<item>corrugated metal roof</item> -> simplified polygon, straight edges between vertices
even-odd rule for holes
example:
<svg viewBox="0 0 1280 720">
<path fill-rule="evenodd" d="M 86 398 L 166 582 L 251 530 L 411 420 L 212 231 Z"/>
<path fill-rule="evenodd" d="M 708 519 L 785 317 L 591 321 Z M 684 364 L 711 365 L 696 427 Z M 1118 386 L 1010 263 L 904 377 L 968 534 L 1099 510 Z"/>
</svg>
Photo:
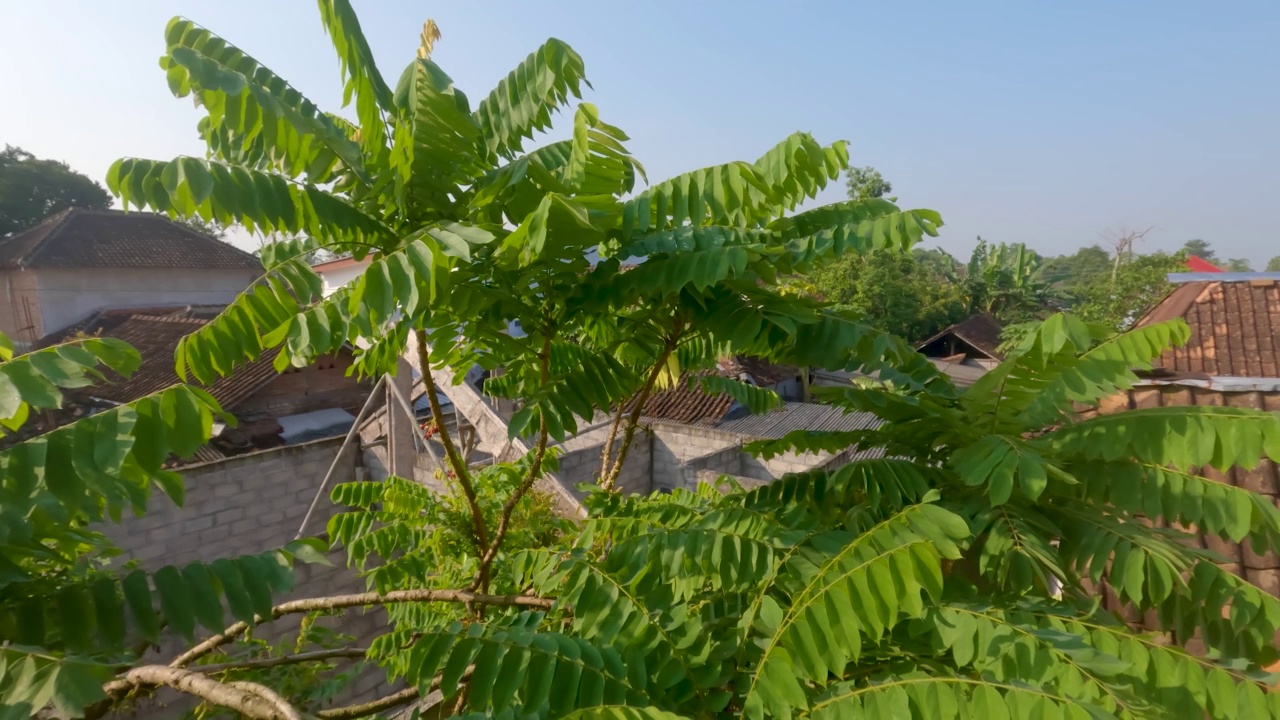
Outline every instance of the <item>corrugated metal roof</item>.
<svg viewBox="0 0 1280 720">
<path fill-rule="evenodd" d="M 813 403 L 789 402 L 770 412 L 758 415 L 750 415 L 725 420 L 715 425 L 716 429 L 750 437 L 773 439 L 780 438 L 790 432 L 797 430 L 832 431 L 847 431 L 877 428 L 884 422 L 872 413 L 858 412 L 846 413 L 842 408 Z"/>
</svg>

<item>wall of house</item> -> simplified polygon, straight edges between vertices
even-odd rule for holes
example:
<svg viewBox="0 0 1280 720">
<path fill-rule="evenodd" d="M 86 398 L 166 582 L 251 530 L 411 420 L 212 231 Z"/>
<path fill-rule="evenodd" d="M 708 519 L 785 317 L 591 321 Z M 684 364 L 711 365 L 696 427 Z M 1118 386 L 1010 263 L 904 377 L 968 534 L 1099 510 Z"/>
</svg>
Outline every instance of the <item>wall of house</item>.
<svg viewBox="0 0 1280 720">
<path fill-rule="evenodd" d="M 153 571 L 164 565 L 175 565 L 253 553 L 285 545 L 292 540 L 326 472 L 342 445 L 342 438 L 333 438 L 242 455 L 220 462 L 189 466 L 181 470 L 186 484 L 186 498 L 182 509 L 157 492 L 143 518 L 127 516 L 122 524 L 99 527 L 126 552 L 121 560 L 136 559 L 145 570 Z M 295 590 L 280 600 L 365 591 L 364 582 L 346 567 L 342 552 L 333 554 L 334 567 L 299 565 Z M 345 614 L 336 628 L 365 644 L 387 627 L 384 612 L 357 612 Z M 371 699 L 386 691 L 385 674 L 375 670 L 358 678 L 341 700 L 355 702 Z M 347 448 L 329 485 L 359 479 L 356 448 Z M 304 533 L 309 536 L 322 535 L 328 518 L 340 510 L 330 503 L 326 492 Z M 155 661 L 170 659 L 185 643 L 172 639 L 150 654 Z M 145 717 L 172 717 L 184 706 L 180 704 L 162 711 L 147 710 Z M 279 622 L 279 631 L 297 630 L 296 623 Z M 159 700 L 173 702 L 174 695 Z"/>
<path fill-rule="evenodd" d="M 288 369 L 250 397 L 235 406 L 233 410 L 237 417 L 246 420 L 262 417 L 279 417 L 328 408 L 341 408 L 354 415 L 358 413 L 371 392 L 373 383 L 357 381 L 354 375 L 348 376 L 347 372 L 353 361 L 352 354 L 344 351 L 335 356 L 323 356 L 307 367 Z"/>
<path fill-rule="evenodd" d="M 29 270 L 0 270 L 0 330 L 21 347 L 25 347 L 39 339 L 44 333 L 40 331 L 42 324 L 35 271 Z"/>
<path fill-rule="evenodd" d="M 321 276 L 323 283 L 323 295 L 328 296 L 359 276 L 369 265 L 368 259 L 361 261 L 353 261 L 336 264 L 332 266 L 318 269 L 317 273 Z"/>
<path fill-rule="evenodd" d="M 254 282 L 259 273 L 246 269 L 225 270 L 207 269 L 140 268 L 41 268 L 36 273 L 41 319 L 41 336 L 62 329 L 99 310 L 115 308 L 182 306 L 196 304 L 227 304 Z"/>
</svg>

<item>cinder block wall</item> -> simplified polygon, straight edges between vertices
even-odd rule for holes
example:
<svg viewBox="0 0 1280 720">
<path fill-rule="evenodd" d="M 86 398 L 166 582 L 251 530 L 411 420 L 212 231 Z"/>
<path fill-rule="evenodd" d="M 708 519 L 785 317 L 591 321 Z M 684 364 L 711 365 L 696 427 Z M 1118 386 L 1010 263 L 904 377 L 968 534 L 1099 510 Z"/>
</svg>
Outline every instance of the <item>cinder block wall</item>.
<svg viewBox="0 0 1280 720">
<path fill-rule="evenodd" d="M 126 552 L 122 559 L 136 559 L 145 570 L 153 571 L 161 567 L 259 552 L 283 546 L 293 538 L 329 466 L 344 440 L 340 437 L 252 453 L 217 462 L 190 466 L 182 469 L 186 487 L 185 507 L 179 508 L 159 492 L 154 494 L 146 515 L 139 518 L 127 517 L 122 524 L 99 527 Z M 346 567 L 342 552 L 333 554 L 334 567 L 301 564 L 297 570 L 295 591 L 279 600 L 365 591 L 364 582 Z M 331 625 L 363 646 L 386 629 L 385 612 L 349 612 Z M 382 672 L 375 669 L 356 680 L 339 702 L 368 701 L 389 692 Z M 189 705 L 175 694 L 162 693 L 136 713 L 143 718 L 175 717 Z M 322 536 L 328 519 L 339 510 L 328 499 L 327 489 L 306 529 L 306 536 Z M 357 449 L 347 447 L 328 486 L 357 479 Z M 152 654 L 154 660 L 167 662 L 186 643 L 174 637 Z M 297 619 L 283 619 L 263 630 L 262 637 L 297 631 Z"/>
</svg>

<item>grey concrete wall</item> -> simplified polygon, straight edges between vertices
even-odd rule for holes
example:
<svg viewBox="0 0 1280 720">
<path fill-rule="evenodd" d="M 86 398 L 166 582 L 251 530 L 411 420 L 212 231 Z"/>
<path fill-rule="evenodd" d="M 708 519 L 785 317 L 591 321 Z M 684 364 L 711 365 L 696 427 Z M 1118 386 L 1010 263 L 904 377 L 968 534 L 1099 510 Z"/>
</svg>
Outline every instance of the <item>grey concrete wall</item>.
<svg viewBox="0 0 1280 720">
<path fill-rule="evenodd" d="M 160 567 L 254 553 L 283 546 L 292 540 L 329 466 L 338 453 L 343 438 L 333 438 L 238 456 L 224 461 L 182 468 L 187 496 L 181 509 L 157 491 L 142 518 L 128 517 L 121 524 L 99 527 L 126 552 L 123 559 L 136 559 L 145 570 L 154 571 Z M 364 582 L 345 566 L 345 556 L 340 552 L 330 557 L 336 566 L 298 565 L 294 591 L 280 600 L 365 591 Z M 362 646 L 388 628 L 384 612 L 365 613 L 358 611 L 330 621 L 332 627 L 355 637 Z M 372 699 L 388 691 L 383 673 L 375 668 L 356 680 L 340 701 L 357 702 Z M 342 455 L 329 486 L 362 478 L 364 471 L 356 465 L 357 450 L 349 447 Z M 174 717 L 186 704 L 166 705 L 180 699 L 175 695 L 160 695 L 155 702 L 139 709 L 140 717 Z M 327 490 L 305 531 L 308 536 L 323 535 L 327 520 L 340 509 L 329 503 Z M 150 654 L 155 661 L 168 661 L 185 643 L 175 637 Z M 297 620 L 281 620 L 259 636 L 297 631 Z"/>
<path fill-rule="evenodd" d="M 41 268 L 37 274 L 42 335 L 64 328 L 99 310 L 115 308 L 184 306 L 194 304 L 228 304 L 257 278 L 258 272 L 245 269 L 231 270 L 152 268 L 84 269 Z"/>
</svg>

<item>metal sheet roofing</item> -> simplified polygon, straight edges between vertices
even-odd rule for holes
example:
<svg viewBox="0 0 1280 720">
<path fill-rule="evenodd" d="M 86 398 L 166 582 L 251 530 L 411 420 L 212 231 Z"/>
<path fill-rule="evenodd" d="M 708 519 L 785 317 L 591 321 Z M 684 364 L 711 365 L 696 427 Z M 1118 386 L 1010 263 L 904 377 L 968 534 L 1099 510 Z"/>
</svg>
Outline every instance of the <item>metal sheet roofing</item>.
<svg viewBox="0 0 1280 720">
<path fill-rule="evenodd" d="M 841 408 L 813 403 L 789 402 L 768 413 L 744 416 L 725 420 L 715 425 L 716 429 L 750 437 L 776 439 L 796 430 L 837 431 L 846 431 L 877 428 L 884 422 L 880 418 L 870 413 L 857 412 L 847 413 Z"/>
</svg>

